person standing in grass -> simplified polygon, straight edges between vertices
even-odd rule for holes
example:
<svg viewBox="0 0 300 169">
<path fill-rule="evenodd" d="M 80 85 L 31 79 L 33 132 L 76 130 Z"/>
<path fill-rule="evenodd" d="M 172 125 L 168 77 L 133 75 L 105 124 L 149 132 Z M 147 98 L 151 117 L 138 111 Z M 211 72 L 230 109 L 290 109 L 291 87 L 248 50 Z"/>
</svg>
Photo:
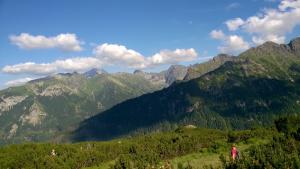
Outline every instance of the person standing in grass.
<svg viewBox="0 0 300 169">
<path fill-rule="evenodd" d="M 231 150 L 231 154 L 232 160 L 238 159 L 239 157 L 239 153 L 235 145 L 236 144 L 233 144 Z"/>
</svg>

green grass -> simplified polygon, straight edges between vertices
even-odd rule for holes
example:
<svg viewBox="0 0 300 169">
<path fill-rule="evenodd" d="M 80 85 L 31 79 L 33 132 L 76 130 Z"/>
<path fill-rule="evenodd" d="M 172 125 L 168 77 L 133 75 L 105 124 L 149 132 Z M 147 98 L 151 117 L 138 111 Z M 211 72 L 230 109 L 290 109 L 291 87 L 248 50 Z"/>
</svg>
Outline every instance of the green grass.
<svg viewBox="0 0 300 169">
<path fill-rule="evenodd" d="M 222 164 L 219 157 L 222 154 L 229 159 L 230 148 L 231 144 L 229 143 L 224 143 L 227 141 L 223 140 L 219 140 L 219 144 L 223 144 L 216 149 L 209 149 L 205 148 L 200 151 L 202 152 L 188 154 L 183 156 L 173 158 L 173 159 L 162 161 L 160 164 L 162 166 L 168 162 L 169 161 L 171 164 L 173 169 L 179 169 L 178 165 L 179 167 L 181 164 L 183 168 L 187 167 L 189 165 L 194 168 L 192 169 L 214 168 L 222 168 Z M 268 143 L 269 139 L 263 139 L 251 138 L 246 141 L 247 142 L 243 141 L 236 144 L 240 152 L 242 153 L 247 149 L 254 145 L 257 145 L 264 144 Z M 84 168 L 85 169 L 109 169 L 113 164 L 114 166 L 115 161 L 114 160 L 105 163 L 101 165 L 92 167 Z"/>
<path fill-rule="evenodd" d="M 88 167 L 82 168 L 85 169 L 108 169 L 115 164 L 115 160 L 114 160 L 104 163 L 103 164 L 98 166 Z"/>
<path fill-rule="evenodd" d="M 184 156 L 175 158 L 171 160 L 171 163 L 174 169 L 177 169 L 180 164 L 182 164 L 183 167 L 187 167 L 189 165 L 193 167 L 194 168 L 203 168 L 206 166 L 211 166 L 214 168 L 216 168 L 221 167 L 221 163 L 219 159 L 219 154 L 217 153 L 194 153 Z"/>
<path fill-rule="evenodd" d="M 130 164 L 137 168 L 142 168 L 146 165 L 152 165 L 157 168 L 166 164 L 169 160 L 175 169 L 180 164 L 184 166 L 190 165 L 194 168 L 203 168 L 209 166 L 216 168 L 221 167 L 221 162 L 218 157 L 222 154 L 229 158 L 229 154 L 231 143 L 228 143 L 229 140 L 234 140 L 242 154 L 245 149 L 255 144 L 262 144 L 267 142 L 273 134 L 273 130 L 260 128 L 251 130 L 235 131 L 229 133 L 219 130 L 201 128 L 191 129 L 182 127 L 171 132 L 155 133 L 120 139 L 104 142 L 86 142 L 71 144 L 62 144 L 44 143 L 36 144 L 32 143 L 6 146 L 0 148 L 0 168 L 27 168 L 74 168 L 99 169 L 111 168 L 111 166 L 121 166 Z M 54 148 L 58 156 L 53 157 L 49 154 Z"/>
</svg>

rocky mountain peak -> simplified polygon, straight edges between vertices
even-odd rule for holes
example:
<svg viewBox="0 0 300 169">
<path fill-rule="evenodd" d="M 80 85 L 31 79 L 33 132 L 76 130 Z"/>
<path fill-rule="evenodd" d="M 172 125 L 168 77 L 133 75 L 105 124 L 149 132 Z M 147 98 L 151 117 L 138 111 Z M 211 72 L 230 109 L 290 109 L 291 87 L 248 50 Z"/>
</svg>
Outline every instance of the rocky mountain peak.
<svg viewBox="0 0 300 169">
<path fill-rule="evenodd" d="M 298 37 L 290 41 L 290 44 L 289 42 L 288 46 L 291 50 L 291 51 L 297 55 L 300 55 L 300 37 Z"/>
<path fill-rule="evenodd" d="M 256 47 L 253 47 L 240 54 L 239 57 L 245 59 L 245 58 L 254 59 L 264 58 L 267 56 L 274 56 L 287 57 L 293 55 L 293 53 L 290 46 L 285 44 L 278 44 L 274 42 L 270 41 L 268 41 L 264 43 L 263 44 Z"/>
<path fill-rule="evenodd" d="M 232 60 L 230 59 L 234 57 L 234 56 L 226 54 L 221 53 L 221 54 L 216 55 L 218 56 L 213 57 L 212 61 L 214 62 L 219 61 L 225 61 Z"/>
<path fill-rule="evenodd" d="M 73 75 L 73 73 L 59 73 L 53 76 L 60 76 L 69 77 Z"/>
<path fill-rule="evenodd" d="M 171 85 L 174 81 L 179 80 L 183 80 L 183 79 L 187 73 L 187 70 L 188 68 L 184 66 L 180 65 L 172 65 L 172 67 L 171 65 L 167 71 L 166 70 L 165 77 L 166 81 L 168 85 Z"/>
<path fill-rule="evenodd" d="M 186 69 L 186 67 L 182 65 L 171 65 L 168 70 L 168 71 L 172 71 L 182 69 Z"/>
<path fill-rule="evenodd" d="M 281 50 L 282 46 L 283 45 L 280 45 L 274 42 L 270 41 L 267 41 L 263 43 L 264 44 L 259 45 L 256 47 L 250 48 L 250 49 L 245 51 L 244 53 L 247 53 L 249 51 L 268 51 L 277 50 Z"/>
<path fill-rule="evenodd" d="M 106 74 L 107 73 L 104 69 L 100 69 L 94 68 L 82 74 L 87 77 L 89 77 L 87 78 L 93 77 L 100 74 Z"/>
<path fill-rule="evenodd" d="M 141 70 L 136 70 L 132 73 L 135 74 L 143 74 L 145 73 Z"/>
<path fill-rule="evenodd" d="M 257 46 L 260 47 L 279 47 L 280 45 L 272 41 L 267 41 L 262 44 L 263 45 Z"/>
<path fill-rule="evenodd" d="M 32 80 L 28 82 L 28 83 L 32 84 L 45 81 L 52 80 L 54 77 L 50 75 L 51 76 L 47 76 L 42 78 Z"/>
</svg>

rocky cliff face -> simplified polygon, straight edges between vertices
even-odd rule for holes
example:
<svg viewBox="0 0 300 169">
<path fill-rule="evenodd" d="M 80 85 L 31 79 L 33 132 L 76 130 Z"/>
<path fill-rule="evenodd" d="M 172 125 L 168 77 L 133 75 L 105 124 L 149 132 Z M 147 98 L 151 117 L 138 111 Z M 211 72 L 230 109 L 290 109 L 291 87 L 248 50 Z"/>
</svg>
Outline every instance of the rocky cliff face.
<svg viewBox="0 0 300 169">
<path fill-rule="evenodd" d="M 133 74 L 144 78 L 150 81 L 151 83 L 161 85 L 166 86 L 166 81 L 164 77 L 164 72 L 154 73 L 145 72 L 141 70 L 135 70 Z"/>
<path fill-rule="evenodd" d="M 107 72 L 103 69 L 98 69 L 94 68 L 84 73 L 83 75 L 87 77 L 87 78 L 91 78 L 96 76 L 99 75 L 103 74 L 107 74 Z"/>
<path fill-rule="evenodd" d="M 292 40 L 287 46 L 287 48 L 291 50 L 294 54 L 300 56 L 300 38 L 296 38 Z"/>
<path fill-rule="evenodd" d="M 42 105 L 40 105 L 36 102 L 34 102 L 29 109 L 27 113 L 24 113 L 24 114 L 20 116 L 19 120 L 21 123 L 23 127 L 25 124 L 29 124 L 35 127 L 35 126 L 40 125 L 42 124 L 42 120 L 47 116 L 46 112 L 42 109 Z M 26 109 L 25 110 L 26 112 Z"/>
<path fill-rule="evenodd" d="M 0 102 L 0 115 L 1 117 L 1 112 L 5 112 L 9 111 L 14 108 L 14 106 L 20 103 L 25 100 L 28 96 L 24 95 L 26 96 L 7 96 L 9 97 L 2 96 Z"/>
<path fill-rule="evenodd" d="M 187 67 L 180 65 L 172 65 L 165 71 L 164 71 L 157 73 L 150 73 L 139 70 L 134 71 L 134 74 L 137 75 L 141 76 L 149 80 L 153 83 L 160 84 L 164 85 L 166 87 L 170 86 L 172 83 L 178 80 L 183 80 L 187 72 Z"/>
<path fill-rule="evenodd" d="M 167 84 L 170 85 L 176 81 L 178 81 L 183 80 L 187 73 L 187 70 L 188 68 L 184 66 L 180 65 L 172 65 L 165 73 L 165 79 Z"/>
</svg>

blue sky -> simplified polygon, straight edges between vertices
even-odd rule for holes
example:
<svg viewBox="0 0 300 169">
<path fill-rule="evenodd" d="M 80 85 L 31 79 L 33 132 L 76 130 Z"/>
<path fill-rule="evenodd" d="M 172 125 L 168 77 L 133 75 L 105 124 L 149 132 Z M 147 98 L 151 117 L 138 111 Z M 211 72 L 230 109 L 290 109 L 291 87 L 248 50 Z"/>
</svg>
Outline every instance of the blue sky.
<svg viewBox="0 0 300 169">
<path fill-rule="evenodd" d="M 300 8 L 299 2 L 286 0 L 281 1 L 273 0 L 244 0 L 238 1 L 228 0 L 96 0 L 12 0 L 0 0 L 0 89 L 13 85 L 19 84 L 28 80 L 61 72 L 84 71 L 93 67 L 104 68 L 110 72 L 125 71 L 131 72 L 135 69 L 144 69 L 148 71 L 158 71 L 167 67 L 172 64 L 190 64 L 204 61 L 221 52 L 235 55 L 248 48 L 270 40 L 280 43 L 288 42 L 292 38 L 300 35 L 299 26 L 300 20 L 298 15 Z"/>
</svg>

